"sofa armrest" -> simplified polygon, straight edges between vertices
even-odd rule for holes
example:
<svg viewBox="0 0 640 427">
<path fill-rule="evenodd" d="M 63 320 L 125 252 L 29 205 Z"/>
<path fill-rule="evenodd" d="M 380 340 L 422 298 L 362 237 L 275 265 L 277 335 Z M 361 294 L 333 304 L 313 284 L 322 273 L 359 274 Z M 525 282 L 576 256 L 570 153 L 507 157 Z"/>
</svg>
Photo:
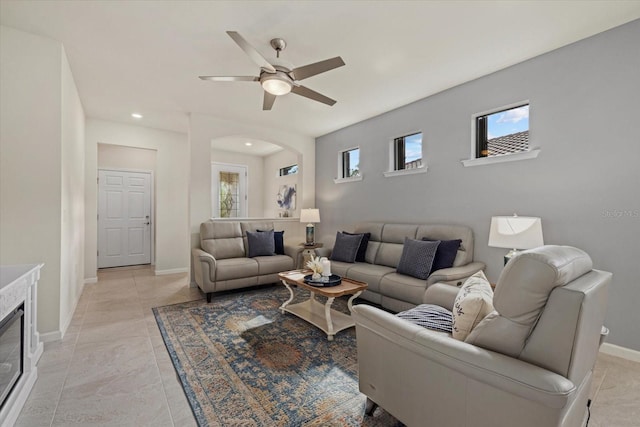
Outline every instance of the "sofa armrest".
<svg viewBox="0 0 640 427">
<path fill-rule="evenodd" d="M 209 253 L 197 248 L 192 249 L 192 254 L 196 279 L 196 283 L 202 287 L 205 286 L 205 282 L 215 282 L 216 270 L 216 259 Z"/>
<path fill-rule="evenodd" d="M 459 283 L 451 283 L 457 281 L 461 282 L 468 277 L 485 268 L 485 264 L 481 262 L 471 262 L 471 263 L 461 266 L 442 269 L 432 272 L 430 276 L 427 279 L 427 286 L 439 282 L 448 282 L 455 285 Z"/>
<path fill-rule="evenodd" d="M 298 259 L 304 248 L 300 246 L 284 245 L 284 253 L 289 256 L 293 259 L 295 264 L 293 265 L 297 265 L 298 261 Z"/>
<path fill-rule="evenodd" d="M 316 248 L 315 250 L 316 256 L 321 257 L 325 257 L 329 258 L 331 254 L 332 250 L 332 248 Z"/>
<path fill-rule="evenodd" d="M 423 298 L 423 303 L 428 304 L 434 304 L 445 308 L 450 311 L 453 311 L 454 303 L 460 288 L 446 283 L 436 283 L 426 288 Z"/>
<path fill-rule="evenodd" d="M 388 381 L 397 381 L 410 389 L 414 386 L 432 387 L 436 390 L 456 386 L 452 383 L 439 382 L 432 378 L 421 376 L 429 374 L 429 366 L 435 366 L 439 369 L 448 369 L 453 373 L 463 376 L 525 399 L 535 401 L 549 408 L 563 408 L 577 388 L 570 380 L 550 371 L 517 359 L 463 342 L 441 333 L 421 327 L 375 307 L 360 304 L 353 307 L 352 315 L 356 324 L 356 332 L 358 343 L 358 355 L 362 380 L 363 374 L 376 376 L 389 374 L 375 368 L 379 365 L 393 366 L 401 353 L 417 355 L 425 361 L 418 366 L 406 366 L 394 373 L 396 377 Z M 375 348 L 368 348 L 369 344 L 375 344 Z M 396 376 L 404 374 L 405 378 L 400 378 Z M 375 402 L 383 406 L 385 402 Z"/>
</svg>

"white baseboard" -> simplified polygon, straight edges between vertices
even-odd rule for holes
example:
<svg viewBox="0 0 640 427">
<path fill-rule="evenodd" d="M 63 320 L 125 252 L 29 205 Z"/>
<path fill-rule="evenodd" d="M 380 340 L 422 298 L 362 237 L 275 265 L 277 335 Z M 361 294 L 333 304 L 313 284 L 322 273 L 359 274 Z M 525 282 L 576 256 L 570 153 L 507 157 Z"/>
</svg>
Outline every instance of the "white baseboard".
<svg viewBox="0 0 640 427">
<path fill-rule="evenodd" d="M 62 335 L 61 331 L 52 331 L 54 332 L 42 333 L 40 335 L 41 342 L 45 343 L 49 342 L 58 341 L 62 339 Z"/>
<path fill-rule="evenodd" d="M 89 278 L 85 278 L 84 280 L 84 284 L 94 284 L 98 282 L 98 278 L 96 277 L 93 277 Z"/>
<path fill-rule="evenodd" d="M 635 350 L 607 343 L 603 343 L 600 348 L 600 352 L 606 354 L 618 357 L 635 362 L 640 362 L 640 351 Z"/>
<path fill-rule="evenodd" d="M 182 273 L 186 273 L 189 272 L 189 268 L 174 268 L 176 269 L 157 270 L 153 271 L 156 276 L 174 274 Z"/>
</svg>

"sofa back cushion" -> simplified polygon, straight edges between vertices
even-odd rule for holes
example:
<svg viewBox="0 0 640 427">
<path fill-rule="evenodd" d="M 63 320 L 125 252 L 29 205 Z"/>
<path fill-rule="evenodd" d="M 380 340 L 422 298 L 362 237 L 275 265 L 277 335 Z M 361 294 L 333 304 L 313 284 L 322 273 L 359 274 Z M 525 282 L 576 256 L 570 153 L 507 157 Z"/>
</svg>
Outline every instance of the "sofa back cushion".
<svg viewBox="0 0 640 427">
<path fill-rule="evenodd" d="M 241 227 L 239 222 L 231 221 L 215 221 L 209 220 L 201 224 L 200 229 L 200 238 L 201 248 L 212 255 L 215 259 L 223 259 L 245 257 L 245 244 L 243 240 Z"/>
<path fill-rule="evenodd" d="M 384 224 L 382 231 L 382 235 L 379 248 L 376 255 L 375 264 L 396 268 L 400 261 L 403 251 L 405 238 L 415 239 L 416 233 L 418 226 L 409 224 Z"/>
<path fill-rule="evenodd" d="M 248 250 L 247 231 L 253 232 L 257 232 L 260 230 L 266 231 L 270 230 L 274 230 L 274 226 L 273 222 L 263 221 L 241 221 L 240 225 L 243 241 L 245 252 L 244 256 L 248 256 Z"/>
</svg>

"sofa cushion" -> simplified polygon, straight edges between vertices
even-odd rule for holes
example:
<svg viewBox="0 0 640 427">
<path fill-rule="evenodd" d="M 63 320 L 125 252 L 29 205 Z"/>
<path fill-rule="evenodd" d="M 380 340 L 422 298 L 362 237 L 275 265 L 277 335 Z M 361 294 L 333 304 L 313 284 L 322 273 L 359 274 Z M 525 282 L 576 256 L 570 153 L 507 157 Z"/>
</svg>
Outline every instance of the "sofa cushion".
<svg viewBox="0 0 640 427">
<path fill-rule="evenodd" d="M 271 231 L 255 232 L 247 231 L 248 253 L 248 257 L 252 258 L 258 256 L 270 256 L 275 254 L 275 243 L 273 230 L 269 230 Z"/>
<path fill-rule="evenodd" d="M 493 291 L 488 280 L 481 270 L 467 279 L 460 289 L 454 303 L 453 312 L 453 338 L 464 341 L 476 325 L 482 321 L 487 315 L 493 311 Z"/>
<path fill-rule="evenodd" d="M 346 262 L 351 263 L 355 262 L 358 249 L 362 240 L 363 236 L 359 234 L 357 235 L 351 235 L 337 232 L 334 247 L 331 256 L 331 260 Z"/>
<path fill-rule="evenodd" d="M 397 300 L 407 302 L 414 306 L 422 303 L 427 286 L 425 280 L 402 274 L 394 272 L 385 275 L 380 281 L 380 292 L 384 295 Z"/>
<path fill-rule="evenodd" d="M 285 271 L 292 270 L 294 267 L 294 263 L 293 259 L 289 256 L 285 255 L 274 255 L 272 256 L 258 256 L 253 258 L 258 264 L 258 274 L 262 276 L 263 275 L 279 273 Z"/>
<path fill-rule="evenodd" d="M 452 312 L 443 307 L 432 304 L 421 304 L 409 310 L 398 313 L 396 316 L 410 322 L 428 329 L 451 333 L 452 332 L 453 318 Z"/>
<path fill-rule="evenodd" d="M 285 254 L 284 249 L 284 239 L 283 237 L 284 231 L 272 231 L 274 232 L 275 254 L 279 255 L 283 255 Z M 257 232 L 268 231 L 270 230 L 262 230 L 258 229 Z"/>
<path fill-rule="evenodd" d="M 436 252 L 432 267 L 430 273 L 445 268 L 451 268 L 453 265 L 459 248 L 461 243 L 461 239 L 455 239 L 453 240 L 441 240 Z M 436 241 L 437 239 L 424 238 L 421 240 L 430 241 Z"/>
<path fill-rule="evenodd" d="M 419 279 L 426 280 L 429 276 L 438 246 L 441 241 L 428 241 L 411 239 L 405 238 L 403 251 L 397 269 L 397 273 L 408 275 Z"/>
<path fill-rule="evenodd" d="M 343 230 L 343 234 L 352 235 L 361 235 L 362 239 L 357 252 L 355 262 L 365 262 L 365 259 L 368 243 L 371 237 L 371 232 L 361 233 L 350 233 Z"/>
<path fill-rule="evenodd" d="M 350 269 L 349 267 L 347 277 L 359 281 L 364 282 L 368 284 L 367 290 L 378 293 L 380 292 L 380 285 L 382 278 L 388 274 L 395 273 L 395 269 L 391 267 L 388 267 L 375 264 L 361 263 L 354 263 Z"/>
<path fill-rule="evenodd" d="M 241 257 L 239 258 L 232 258 L 217 260 L 216 265 L 216 281 L 230 280 L 250 277 L 258 275 L 258 263 L 252 258 Z"/>
</svg>

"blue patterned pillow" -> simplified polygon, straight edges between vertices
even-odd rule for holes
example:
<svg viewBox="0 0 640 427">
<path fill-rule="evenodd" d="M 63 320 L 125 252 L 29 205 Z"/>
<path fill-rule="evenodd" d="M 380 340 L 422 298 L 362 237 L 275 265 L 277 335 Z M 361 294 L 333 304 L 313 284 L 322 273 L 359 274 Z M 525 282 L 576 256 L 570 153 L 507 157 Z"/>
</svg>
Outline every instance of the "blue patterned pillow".
<svg viewBox="0 0 640 427">
<path fill-rule="evenodd" d="M 265 256 L 271 256 L 275 254 L 275 248 L 274 233 L 272 229 L 271 231 L 255 232 L 247 231 L 248 257 Z"/>
<path fill-rule="evenodd" d="M 357 252 L 363 237 L 361 234 L 354 235 L 350 235 L 339 232 L 337 232 L 334 247 L 331 256 L 331 260 L 350 263 L 354 263 L 357 255 Z"/>
<path fill-rule="evenodd" d="M 452 333 L 453 323 L 453 313 L 445 308 L 432 304 L 421 304 L 414 308 L 406 311 L 401 312 L 396 314 L 397 317 L 404 319 L 419 326 L 434 330 Z"/>
<path fill-rule="evenodd" d="M 403 251 L 397 269 L 397 273 L 408 275 L 419 279 L 426 280 L 429 276 L 438 246 L 441 241 L 427 241 L 411 239 L 405 236 Z"/>
</svg>

